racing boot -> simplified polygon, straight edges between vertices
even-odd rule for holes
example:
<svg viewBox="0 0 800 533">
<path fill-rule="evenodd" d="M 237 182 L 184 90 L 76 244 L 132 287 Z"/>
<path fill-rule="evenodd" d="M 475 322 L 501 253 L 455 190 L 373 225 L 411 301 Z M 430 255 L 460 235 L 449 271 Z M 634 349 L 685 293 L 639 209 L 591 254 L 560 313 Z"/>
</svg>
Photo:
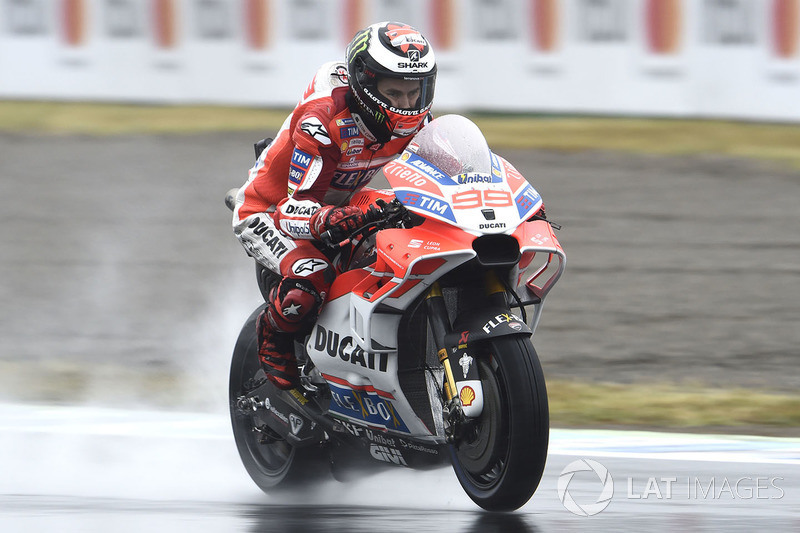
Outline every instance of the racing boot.
<svg viewBox="0 0 800 533">
<path fill-rule="evenodd" d="M 259 359 L 268 379 L 277 387 L 285 390 L 294 388 L 300 385 L 297 361 L 294 352 L 293 334 L 280 331 L 270 319 L 270 309 L 269 307 L 259 314 L 257 322 L 257 328 L 259 351 L 258 349 Z"/>
</svg>

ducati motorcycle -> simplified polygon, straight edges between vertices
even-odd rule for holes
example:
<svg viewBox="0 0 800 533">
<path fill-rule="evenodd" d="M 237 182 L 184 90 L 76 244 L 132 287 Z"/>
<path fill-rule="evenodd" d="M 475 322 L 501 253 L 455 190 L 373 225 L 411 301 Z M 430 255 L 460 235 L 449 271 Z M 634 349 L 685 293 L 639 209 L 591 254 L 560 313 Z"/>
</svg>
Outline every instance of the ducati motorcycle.
<svg viewBox="0 0 800 533">
<path fill-rule="evenodd" d="M 532 342 L 545 298 L 564 271 L 566 256 L 552 230 L 559 228 L 543 216 L 541 196 L 511 164 L 491 151 L 477 125 L 460 115 L 444 115 L 424 127 L 399 156 L 382 168 L 390 190 L 362 189 L 349 202 L 368 213 L 368 224 L 348 236 L 325 235 L 338 254 L 335 263 L 338 273 L 310 335 L 294 340 L 302 385 L 282 391 L 267 380 L 259 363 L 255 321 L 263 306 L 255 310 L 244 325 L 233 350 L 229 387 L 230 415 L 238 454 L 252 479 L 265 493 L 328 476 L 343 482 L 388 466 L 423 470 L 451 465 L 464 491 L 478 506 L 491 511 L 516 510 L 532 497 L 541 479 L 547 456 L 549 432 L 548 399 L 542 369 Z M 278 280 L 264 270 L 262 291 Z M 233 190 L 226 199 L 230 208 Z"/>
</svg>

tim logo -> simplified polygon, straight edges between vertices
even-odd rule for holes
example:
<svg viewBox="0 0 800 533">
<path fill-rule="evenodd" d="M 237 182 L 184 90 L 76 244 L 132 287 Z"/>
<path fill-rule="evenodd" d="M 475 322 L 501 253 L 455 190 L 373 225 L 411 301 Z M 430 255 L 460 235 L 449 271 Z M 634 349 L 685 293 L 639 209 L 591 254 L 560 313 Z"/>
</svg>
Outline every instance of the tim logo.
<svg viewBox="0 0 800 533">
<path fill-rule="evenodd" d="M 385 446 L 375 444 L 371 444 L 370 451 L 371 456 L 376 459 L 385 462 L 400 465 L 407 466 L 407 464 L 399 450 Z"/>
</svg>

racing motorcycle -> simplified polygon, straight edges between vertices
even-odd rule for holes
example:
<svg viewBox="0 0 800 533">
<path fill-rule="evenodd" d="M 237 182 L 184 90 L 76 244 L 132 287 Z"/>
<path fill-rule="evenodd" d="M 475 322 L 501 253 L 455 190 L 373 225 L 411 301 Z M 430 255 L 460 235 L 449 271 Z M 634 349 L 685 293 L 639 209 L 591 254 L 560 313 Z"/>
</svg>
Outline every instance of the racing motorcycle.
<svg viewBox="0 0 800 533">
<path fill-rule="evenodd" d="M 412 140 L 405 151 L 382 168 L 391 190 L 362 189 L 350 201 L 369 215 L 367 224 L 350 235 L 325 235 L 336 254 L 337 275 L 310 335 L 294 340 L 302 385 L 282 391 L 267 380 L 258 360 L 255 321 L 263 306 L 254 311 L 242 328 L 233 352 L 229 386 L 230 416 L 239 456 L 252 479 L 265 493 L 326 476 L 343 481 L 391 466 L 422 470 L 451 465 L 460 484 L 477 506 L 494 511 L 514 510 L 526 503 L 537 489 L 546 462 L 549 434 L 548 399 L 542 369 L 532 342 L 546 296 L 564 272 L 566 256 L 552 230 L 559 228 L 543 216 L 541 196 L 512 165 L 491 151 L 479 127 L 461 115 L 444 115 L 427 124 Z M 278 280 L 267 272 L 262 291 Z M 232 208 L 232 190 L 225 201 Z"/>
</svg>

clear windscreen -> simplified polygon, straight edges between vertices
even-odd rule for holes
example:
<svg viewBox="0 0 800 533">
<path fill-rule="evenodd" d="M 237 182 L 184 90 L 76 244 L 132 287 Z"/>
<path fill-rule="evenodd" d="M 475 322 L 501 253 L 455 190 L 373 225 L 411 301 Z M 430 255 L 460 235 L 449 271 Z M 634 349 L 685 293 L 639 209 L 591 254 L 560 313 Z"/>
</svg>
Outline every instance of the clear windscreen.
<svg viewBox="0 0 800 533">
<path fill-rule="evenodd" d="M 465 117 L 458 115 L 445 115 L 437 118 L 427 125 L 414 137 L 414 141 L 419 147 L 416 154 L 436 166 L 450 177 L 466 173 L 477 173 L 491 175 L 492 164 L 490 150 L 486 140 L 478 127 Z"/>
</svg>

